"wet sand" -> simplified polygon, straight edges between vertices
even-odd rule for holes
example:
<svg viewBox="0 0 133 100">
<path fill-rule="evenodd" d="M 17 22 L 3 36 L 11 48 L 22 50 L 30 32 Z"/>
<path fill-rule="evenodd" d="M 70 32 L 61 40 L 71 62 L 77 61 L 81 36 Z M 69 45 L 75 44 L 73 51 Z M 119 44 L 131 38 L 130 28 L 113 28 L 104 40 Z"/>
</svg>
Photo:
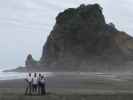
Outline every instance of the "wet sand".
<svg viewBox="0 0 133 100">
<path fill-rule="evenodd" d="M 28 100 L 29 98 L 32 100 L 37 100 L 35 99 L 41 100 L 45 98 L 45 100 L 79 100 L 84 99 L 82 100 L 87 100 L 91 98 L 91 100 L 132 100 L 133 98 L 133 82 L 131 79 L 125 80 L 121 80 L 113 78 L 111 80 L 110 76 L 109 78 L 105 77 L 89 77 L 70 75 L 54 75 L 56 76 L 47 78 L 46 85 L 47 91 L 47 95 L 42 97 L 43 96 L 24 96 L 25 84 L 25 83 L 24 79 L 0 81 L 0 100 L 3 98 L 2 100 L 19 100 L 21 96 L 21 100 Z M 8 99 L 9 97 L 13 99 Z"/>
</svg>

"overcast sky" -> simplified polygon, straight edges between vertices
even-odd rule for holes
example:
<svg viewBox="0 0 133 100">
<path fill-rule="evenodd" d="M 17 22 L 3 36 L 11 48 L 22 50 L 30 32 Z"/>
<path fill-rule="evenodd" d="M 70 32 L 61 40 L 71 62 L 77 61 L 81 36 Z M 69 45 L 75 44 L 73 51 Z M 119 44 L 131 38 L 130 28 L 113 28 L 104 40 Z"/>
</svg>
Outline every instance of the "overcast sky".
<svg viewBox="0 0 133 100">
<path fill-rule="evenodd" d="M 42 52 L 42 47 L 44 44 L 48 35 L 52 29 L 53 26 L 55 22 L 55 18 L 60 11 L 62 11 L 67 8 L 72 7 L 76 7 L 83 3 L 87 4 L 92 3 L 100 3 L 103 8 L 103 11 L 107 22 L 113 22 L 116 26 L 119 29 L 125 31 L 131 35 L 133 35 L 133 0 L 0 0 L 0 66 L 13 68 L 24 64 L 25 58 L 30 52 L 37 61 L 41 56 Z"/>
</svg>

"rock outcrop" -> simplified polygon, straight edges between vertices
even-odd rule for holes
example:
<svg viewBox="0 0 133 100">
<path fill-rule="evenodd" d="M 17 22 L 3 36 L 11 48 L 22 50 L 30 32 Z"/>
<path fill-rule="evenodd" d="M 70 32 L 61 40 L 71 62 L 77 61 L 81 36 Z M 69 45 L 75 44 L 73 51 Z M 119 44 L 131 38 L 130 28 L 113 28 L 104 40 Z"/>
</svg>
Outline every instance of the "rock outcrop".
<svg viewBox="0 0 133 100">
<path fill-rule="evenodd" d="M 26 59 L 25 64 L 26 67 L 36 67 L 38 62 L 35 60 L 33 58 L 31 54 L 29 54 Z"/>
<path fill-rule="evenodd" d="M 49 70 L 53 71 L 57 70 L 57 71 L 61 70 L 66 71 L 78 71 L 76 70 L 85 71 L 118 71 L 123 70 L 123 71 L 132 69 L 133 61 L 133 38 L 126 33 L 118 30 L 116 29 L 114 24 L 111 23 L 107 24 L 105 20 L 104 16 L 102 12 L 102 8 L 97 4 L 92 4 L 94 5 L 81 5 L 77 8 L 70 8 L 60 13 L 59 14 L 56 18 L 56 23 L 47 40 L 43 48 L 42 56 L 37 65 L 35 61 L 34 61 L 31 55 L 28 56 L 26 62 L 26 66 L 34 66 L 34 68 L 39 69 L 44 68 L 41 70 Z"/>
<path fill-rule="evenodd" d="M 70 8 L 59 14 L 56 18 L 56 23 L 47 40 L 43 48 L 43 53 L 40 61 L 42 66 L 54 70 L 54 69 L 65 70 L 93 70 L 93 71 L 101 69 L 105 70 L 118 69 L 125 65 L 128 61 L 133 59 L 132 55 L 131 57 L 132 52 L 133 38 L 125 33 L 125 32 L 118 31 L 112 23 L 108 24 L 105 21 L 105 20 L 104 16 L 102 12 L 102 8 L 97 4 L 92 4 L 94 5 L 81 5 L 80 7 L 76 8 Z M 123 69 L 125 69 L 124 66 Z"/>
</svg>

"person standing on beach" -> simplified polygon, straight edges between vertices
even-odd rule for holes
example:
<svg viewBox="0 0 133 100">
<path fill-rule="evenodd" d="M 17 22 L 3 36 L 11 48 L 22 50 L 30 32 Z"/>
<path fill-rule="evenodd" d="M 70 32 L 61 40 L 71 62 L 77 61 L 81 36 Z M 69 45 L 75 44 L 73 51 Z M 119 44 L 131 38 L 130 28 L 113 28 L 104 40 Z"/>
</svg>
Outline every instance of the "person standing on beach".
<svg viewBox="0 0 133 100">
<path fill-rule="evenodd" d="M 38 80 L 38 78 L 36 73 L 34 73 L 34 77 L 32 79 L 32 92 L 35 93 L 37 92 Z"/>
<path fill-rule="evenodd" d="M 41 87 L 41 95 L 46 95 L 46 80 L 44 76 L 41 76 L 41 81 L 40 79 Z"/>
<path fill-rule="evenodd" d="M 41 81 L 41 73 L 39 73 L 38 82 L 38 94 L 41 94 L 41 90 L 42 86 Z"/>
<path fill-rule="evenodd" d="M 32 80 L 31 73 L 29 73 L 28 77 L 24 80 L 26 80 L 26 86 L 25 95 L 29 94 L 30 96 L 31 94 L 32 84 Z M 28 92 L 29 92 L 29 93 L 28 94 Z"/>
</svg>

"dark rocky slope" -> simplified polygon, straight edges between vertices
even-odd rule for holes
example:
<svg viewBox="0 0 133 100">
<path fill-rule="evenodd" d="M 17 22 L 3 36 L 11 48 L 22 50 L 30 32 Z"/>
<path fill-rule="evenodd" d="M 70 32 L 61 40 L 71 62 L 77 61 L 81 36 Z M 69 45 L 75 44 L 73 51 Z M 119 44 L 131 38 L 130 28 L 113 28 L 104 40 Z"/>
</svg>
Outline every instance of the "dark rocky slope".
<svg viewBox="0 0 133 100">
<path fill-rule="evenodd" d="M 132 64 L 133 56 L 132 58 L 133 48 L 133 38 L 125 33 L 118 30 L 115 27 L 112 23 L 108 24 L 106 22 L 104 16 L 102 12 L 102 8 L 97 4 L 92 4 L 94 5 L 80 5 L 80 7 L 76 8 L 70 8 L 59 14 L 56 18 L 56 23 L 47 40 L 43 48 L 43 51 L 42 56 L 36 67 L 37 68 L 42 68 L 46 70 L 72 70 L 77 71 L 75 70 L 92 71 L 101 71 L 122 70 L 127 70 L 132 69 Z M 33 67 L 32 63 L 31 64 Z"/>
</svg>

